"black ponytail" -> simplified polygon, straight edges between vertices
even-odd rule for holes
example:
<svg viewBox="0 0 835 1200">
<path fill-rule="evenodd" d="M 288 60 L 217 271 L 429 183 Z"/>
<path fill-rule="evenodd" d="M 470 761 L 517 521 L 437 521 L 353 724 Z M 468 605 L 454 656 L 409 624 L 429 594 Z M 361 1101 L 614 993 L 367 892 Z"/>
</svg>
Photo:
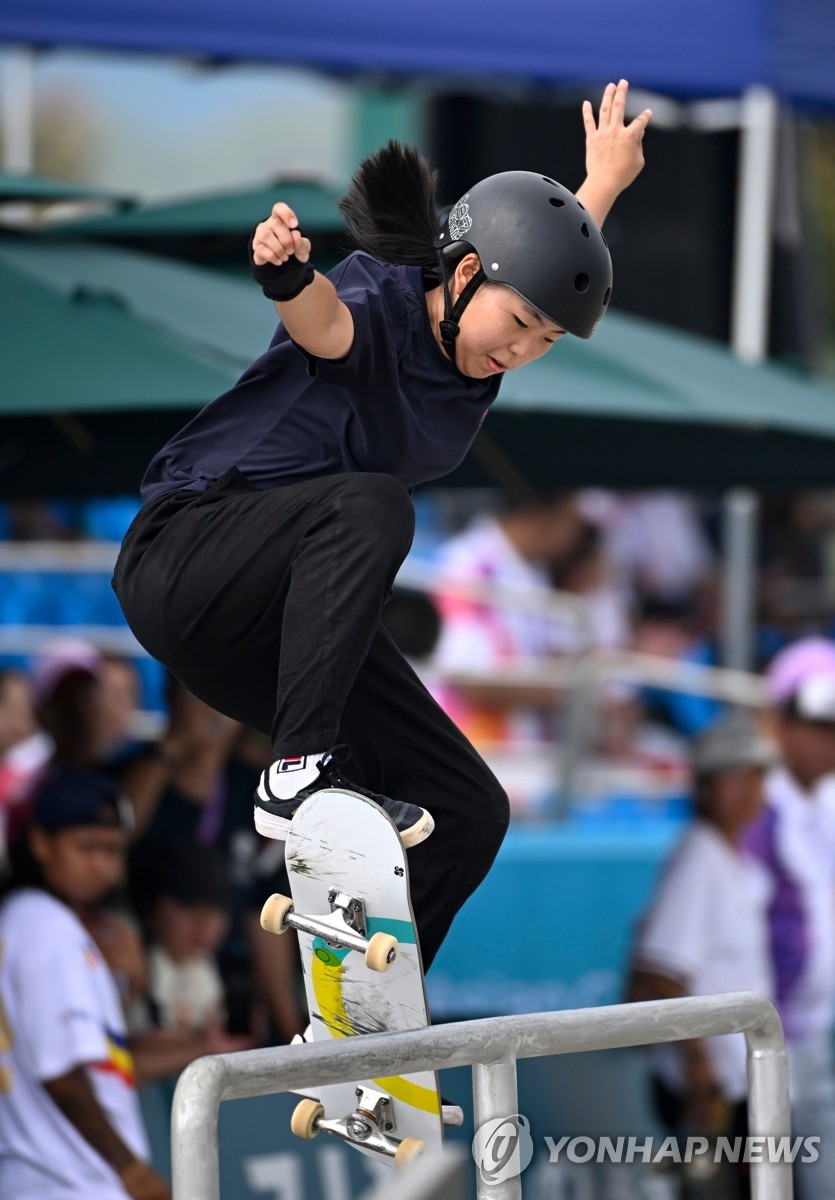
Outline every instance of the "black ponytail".
<svg viewBox="0 0 835 1200">
<path fill-rule="evenodd" d="M 382 261 L 401 264 L 427 266 L 434 263 L 436 256 L 433 239 L 439 228 L 437 200 L 438 174 L 415 149 L 392 140 L 378 152 L 365 159 L 356 170 L 346 194 L 339 203 L 350 237 L 357 246 Z"/>
</svg>

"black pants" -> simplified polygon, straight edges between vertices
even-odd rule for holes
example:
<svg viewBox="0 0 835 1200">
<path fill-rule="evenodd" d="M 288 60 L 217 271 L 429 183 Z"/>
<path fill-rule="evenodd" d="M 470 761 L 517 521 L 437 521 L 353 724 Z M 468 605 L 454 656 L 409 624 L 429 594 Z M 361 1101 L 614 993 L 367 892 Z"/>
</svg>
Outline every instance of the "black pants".
<svg viewBox="0 0 835 1200">
<path fill-rule="evenodd" d="M 129 624 L 140 643 L 194 694 L 215 709 L 271 737 L 275 758 L 324 750 L 344 741 L 353 753 L 346 774 L 367 787 L 427 807 L 437 823 L 430 839 L 409 851 L 412 895 L 425 965 L 430 964 L 457 911 L 485 876 L 499 848 L 508 824 L 508 803 L 502 787 L 467 740 L 433 700 L 380 624 L 381 610 L 413 538 L 414 512 L 406 489 L 390 476 L 362 473 L 328 476 L 269 490 L 257 490 L 234 468 L 203 493 L 178 490 L 144 506 L 127 532 L 112 581 Z"/>
</svg>

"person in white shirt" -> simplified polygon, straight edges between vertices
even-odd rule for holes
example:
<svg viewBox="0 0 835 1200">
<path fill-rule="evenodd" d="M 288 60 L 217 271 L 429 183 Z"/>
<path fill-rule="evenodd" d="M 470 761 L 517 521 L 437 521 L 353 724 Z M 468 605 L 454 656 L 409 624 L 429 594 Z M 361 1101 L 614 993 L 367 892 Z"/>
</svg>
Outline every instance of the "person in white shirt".
<svg viewBox="0 0 835 1200">
<path fill-rule="evenodd" d="M 630 636 L 628 614 L 604 579 L 596 578 L 573 603 L 559 605 L 554 586 L 563 564 L 572 564 L 579 579 L 580 557 L 588 554 L 595 531 L 581 520 L 572 493 L 563 493 L 517 504 L 500 515 L 482 515 L 441 547 L 438 560 L 439 582 L 434 598 L 443 622 L 432 665 L 442 673 L 500 673 L 509 666 L 532 667 L 560 656 L 579 654 L 586 649 L 625 646 Z M 515 688 L 486 681 L 447 688 L 439 699 L 456 722 L 476 742 L 527 744 L 555 739 L 553 688 L 524 685 Z M 473 587 L 487 592 L 480 595 L 467 590 Z"/>
<path fill-rule="evenodd" d="M 133 1068 L 118 991 L 104 959 L 82 922 L 122 878 L 130 817 L 129 805 L 110 779 L 81 769 L 50 772 L 34 796 L 29 828 L 10 848 L 12 872 L 3 885 L 0 906 L 0 1196 L 29 1200 L 169 1200 L 169 1186 L 148 1164 L 148 1145 L 137 1098 Z"/>
<path fill-rule="evenodd" d="M 833 1200 L 835 1196 L 835 1070 L 833 1066 L 833 1023 L 835 1019 L 835 642 L 806 637 L 783 649 L 770 664 L 766 681 L 772 703 L 774 732 L 781 750 L 782 764 L 770 773 L 766 782 L 766 809 L 750 832 L 747 844 L 767 868 L 773 880 L 774 893 L 769 912 L 770 945 L 776 980 L 776 1000 L 787 1038 L 794 1134 L 820 1137 L 818 1162 L 796 1165 L 796 1187 L 800 1200 Z"/>
<path fill-rule="evenodd" d="M 767 871 L 743 849 L 743 834 L 762 809 L 765 771 L 776 761 L 776 750 L 747 717 L 737 711 L 708 727 L 692 744 L 696 817 L 666 866 L 660 885 L 642 922 L 634 950 L 629 995 L 631 1001 L 748 990 L 772 995 L 773 983 L 768 944 L 767 909 L 771 893 Z M 676 1136 L 688 1133 L 743 1134 L 746 1122 L 746 1051 L 742 1034 L 658 1045 L 651 1051 L 654 1098 L 659 1116 Z M 739 1173 L 735 1181 L 739 1196 L 745 1195 L 746 1181 Z"/>
</svg>

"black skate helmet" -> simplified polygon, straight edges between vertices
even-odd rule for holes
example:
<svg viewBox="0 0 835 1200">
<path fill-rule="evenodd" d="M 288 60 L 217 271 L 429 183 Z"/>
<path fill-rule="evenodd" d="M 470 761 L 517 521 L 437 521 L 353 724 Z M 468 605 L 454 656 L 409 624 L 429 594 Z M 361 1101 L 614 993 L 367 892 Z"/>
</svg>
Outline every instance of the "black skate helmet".
<svg viewBox="0 0 835 1200">
<path fill-rule="evenodd" d="M 554 180 L 531 172 L 512 171 L 496 174 L 479 182 L 454 205 L 434 241 L 440 261 L 445 303 L 441 334 L 444 345 L 453 359 L 459 318 L 479 285 L 486 279 L 507 285 L 538 310 L 568 332 L 582 338 L 589 338 L 602 318 L 611 296 L 612 268 L 609 251 L 599 227 L 574 194 Z M 448 285 L 448 263 L 472 251 L 478 255 L 482 266 L 452 306 Z"/>
</svg>

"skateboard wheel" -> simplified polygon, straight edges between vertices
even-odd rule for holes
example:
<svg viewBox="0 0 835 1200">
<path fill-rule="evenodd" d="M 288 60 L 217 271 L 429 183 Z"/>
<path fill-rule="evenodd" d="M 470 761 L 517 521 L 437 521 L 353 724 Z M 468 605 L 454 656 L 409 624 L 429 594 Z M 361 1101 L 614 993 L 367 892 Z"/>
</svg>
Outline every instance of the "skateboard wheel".
<svg viewBox="0 0 835 1200">
<path fill-rule="evenodd" d="M 316 1123 L 324 1114 L 324 1106 L 313 1099 L 305 1099 L 296 1106 L 291 1117 L 291 1132 L 296 1136 L 308 1140 L 317 1136 L 319 1132 Z"/>
<path fill-rule="evenodd" d="M 398 947 L 398 940 L 393 936 L 379 931 L 371 937 L 365 952 L 365 964 L 371 970 L 377 972 L 386 972 L 396 959 Z"/>
<path fill-rule="evenodd" d="M 425 1144 L 422 1140 L 412 1137 L 407 1137 L 402 1140 L 398 1146 L 394 1156 L 394 1163 L 395 1167 L 404 1167 L 422 1154 L 425 1148 Z"/>
<path fill-rule="evenodd" d="M 260 921 L 262 928 L 271 933 L 280 934 L 285 933 L 288 927 L 285 923 L 286 916 L 294 910 L 294 903 L 291 898 L 278 894 L 273 894 L 265 902 L 261 911 Z"/>
</svg>

